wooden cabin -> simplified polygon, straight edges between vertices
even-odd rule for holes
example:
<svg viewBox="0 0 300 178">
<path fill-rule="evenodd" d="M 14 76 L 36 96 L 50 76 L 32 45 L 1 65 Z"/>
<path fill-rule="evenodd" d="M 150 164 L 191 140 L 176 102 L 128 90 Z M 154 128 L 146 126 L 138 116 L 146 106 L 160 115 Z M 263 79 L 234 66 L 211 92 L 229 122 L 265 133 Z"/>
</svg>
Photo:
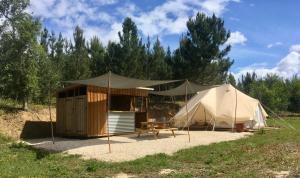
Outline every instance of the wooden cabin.
<svg viewBox="0 0 300 178">
<path fill-rule="evenodd" d="M 107 99 L 107 88 L 84 85 L 75 85 L 59 90 L 57 93 L 57 105 L 56 130 L 56 134 L 62 136 L 89 137 L 105 136 L 108 134 L 107 127 L 107 121 L 109 128 L 109 134 L 119 134 L 135 132 L 135 129 L 140 127 L 140 122 L 146 122 L 148 115 L 147 111 L 148 105 L 148 90 L 144 89 L 110 89 L 110 108 L 108 113 L 107 112 L 107 108 L 108 104 Z M 108 122 L 107 119 L 107 114 L 108 115 Z"/>
</svg>

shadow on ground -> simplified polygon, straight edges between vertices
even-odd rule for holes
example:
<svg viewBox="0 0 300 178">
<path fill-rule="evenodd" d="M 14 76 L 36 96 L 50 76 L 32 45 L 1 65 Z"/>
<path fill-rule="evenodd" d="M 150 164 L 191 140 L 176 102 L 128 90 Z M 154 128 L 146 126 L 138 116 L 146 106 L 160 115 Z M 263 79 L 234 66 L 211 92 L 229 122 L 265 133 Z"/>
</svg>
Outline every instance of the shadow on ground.
<svg viewBox="0 0 300 178">
<path fill-rule="evenodd" d="M 43 138 L 51 137 L 51 122 L 47 121 L 26 121 L 21 133 L 20 138 L 25 139 Z M 55 122 L 53 122 L 53 129 L 55 133 Z"/>
</svg>

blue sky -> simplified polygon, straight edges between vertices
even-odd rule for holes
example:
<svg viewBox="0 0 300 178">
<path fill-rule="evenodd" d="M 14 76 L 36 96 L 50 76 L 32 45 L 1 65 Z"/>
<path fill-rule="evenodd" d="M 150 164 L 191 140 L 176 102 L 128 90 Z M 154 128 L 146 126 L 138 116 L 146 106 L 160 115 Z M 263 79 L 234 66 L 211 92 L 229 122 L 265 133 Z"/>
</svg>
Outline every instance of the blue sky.
<svg viewBox="0 0 300 178">
<path fill-rule="evenodd" d="M 33 13 L 33 15 L 41 18 L 44 26 L 57 33 L 62 32 L 66 37 L 71 38 L 74 27 L 79 25 L 84 29 L 86 38 L 98 35 L 105 45 L 109 40 L 116 41 L 118 38 L 116 33 L 122 29 L 121 23 L 123 19 L 128 16 L 132 18 L 136 23 L 144 40 L 148 34 L 153 40 L 158 36 L 165 47 L 169 46 L 174 50 L 178 45 L 179 37 L 187 30 L 185 24 L 188 18 L 194 16 L 198 12 L 202 12 L 208 15 L 215 14 L 224 19 L 226 28 L 231 31 L 231 37 L 227 43 L 232 45 L 232 50 L 229 55 L 235 62 L 230 70 L 237 78 L 246 72 L 256 71 L 259 76 L 263 76 L 267 73 L 274 73 L 287 78 L 300 73 L 300 12 L 299 14 L 300 1 L 292 0 L 181 0 L 85 0 L 32 0 L 29 11 Z"/>
</svg>

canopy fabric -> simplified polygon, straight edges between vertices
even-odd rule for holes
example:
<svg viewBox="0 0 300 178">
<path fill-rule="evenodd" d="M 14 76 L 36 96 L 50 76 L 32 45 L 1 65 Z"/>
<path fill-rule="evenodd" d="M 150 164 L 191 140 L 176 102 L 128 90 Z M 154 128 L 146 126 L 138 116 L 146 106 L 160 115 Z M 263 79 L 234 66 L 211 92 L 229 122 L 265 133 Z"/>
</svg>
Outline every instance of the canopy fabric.
<svg viewBox="0 0 300 178">
<path fill-rule="evenodd" d="M 251 97 L 243 93 L 235 88 L 229 84 L 225 84 L 223 85 L 199 92 L 195 96 L 189 100 L 187 104 L 188 112 L 186 112 L 186 106 L 180 109 L 180 110 L 174 117 L 175 125 L 179 127 L 184 127 L 188 125 L 209 123 L 210 124 L 220 128 L 232 128 L 235 123 L 243 123 L 249 128 L 260 128 L 265 126 L 265 120 L 268 115 L 267 114 L 258 100 Z"/>
<path fill-rule="evenodd" d="M 189 94 L 194 94 L 198 92 L 199 91 L 205 90 L 214 87 L 218 86 L 216 85 L 211 86 L 205 85 L 199 85 L 186 80 L 186 81 L 177 87 L 169 90 L 159 91 L 150 91 L 149 93 L 154 95 L 169 96 L 177 96 Z M 187 88 L 187 93 L 186 91 Z"/>
<path fill-rule="evenodd" d="M 101 87 L 107 87 L 108 85 L 108 79 L 110 76 L 110 87 L 113 88 L 125 89 L 142 87 L 146 87 L 163 84 L 175 82 L 179 81 L 181 80 L 144 80 L 126 77 L 109 72 L 105 74 L 94 78 L 91 78 L 82 80 L 66 81 L 66 83 L 79 84 L 96 86 Z"/>
</svg>

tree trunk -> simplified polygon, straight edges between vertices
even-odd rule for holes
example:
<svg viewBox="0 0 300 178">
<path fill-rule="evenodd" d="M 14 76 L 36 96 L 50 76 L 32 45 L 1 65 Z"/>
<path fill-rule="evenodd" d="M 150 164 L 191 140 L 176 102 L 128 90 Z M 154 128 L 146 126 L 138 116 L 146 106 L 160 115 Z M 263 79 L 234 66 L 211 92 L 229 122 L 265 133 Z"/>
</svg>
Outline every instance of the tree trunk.
<svg viewBox="0 0 300 178">
<path fill-rule="evenodd" d="M 26 97 L 23 98 L 22 109 L 25 111 L 29 110 L 28 109 L 28 98 Z"/>
</svg>

